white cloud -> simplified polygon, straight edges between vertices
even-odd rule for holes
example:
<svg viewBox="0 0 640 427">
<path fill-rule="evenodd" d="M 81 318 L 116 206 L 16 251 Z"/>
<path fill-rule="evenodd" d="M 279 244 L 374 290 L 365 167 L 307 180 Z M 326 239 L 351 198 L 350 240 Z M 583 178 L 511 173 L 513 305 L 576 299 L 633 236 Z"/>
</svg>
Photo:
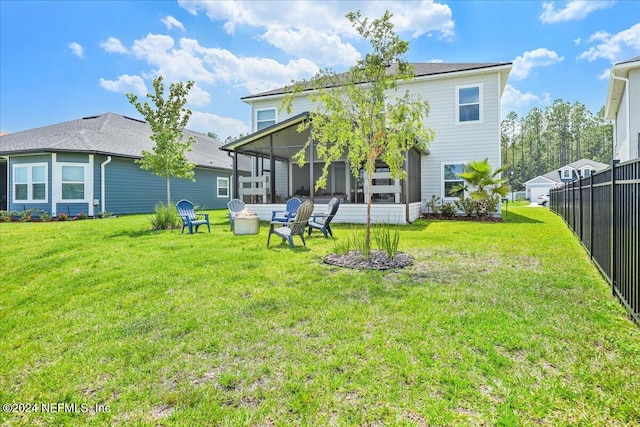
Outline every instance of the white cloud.
<svg viewBox="0 0 640 427">
<path fill-rule="evenodd" d="M 173 16 L 169 15 L 161 20 L 168 30 L 170 30 L 174 28 L 177 28 L 185 32 L 186 30 L 183 24 L 175 18 Z"/>
<path fill-rule="evenodd" d="M 598 76 L 599 80 L 608 80 L 610 77 L 610 68 L 606 68 L 608 69 L 603 70 L 602 74 Z"/>
<path fill-rule="evenodd" d="M 513 62 L 511 77 L 517 80 L 522 80 L 528 76 L 532 68 L 552 65 L 562 61 L 565 59 L 554 51 L 549 50 L 545 48 L 540 48 L 534 50 L 525 52 L 522 56 L 518 56 Z"/>
<path fill-rule="evenodd" d="M 338 35 L 317 32 L 309 28 L 304 28 L 296 31 L 286 26 L 278 25 L 271 25 L 261 37 L 266 40 L 272 45 L 282 50 L 286 53 L 298 57 L 306 57 L 311 60 L 317 61 L 328 66 L 343 65 L 350 65 L 355 63 L 361 58 L 360 54 L 354 46 L 349 43 L 343 43 Z M 309 50 L 309 46 L 315 47 Z"/>
<path fill-rule="evenodd" d="M 212 132 L 216 133 L 223 142 L 228 136 L 236 137 L 240 134 L 248 134 L 250 131 L 250 126 L 246 123 L 238 119 L 227 117 L 222 117 L 214 114 L 192 110 L 192 114 L 189 121 L 188 128 L 192 130 L 205 133 Z"/>
<path fill-rule="evenodd" d="M 592 0 L 572 0 L 565 3 L 565 7 L 557 10 L 553 2 L 544 2 L 542 6 L 542 12 L 539 19 L 544 23 L 557 23 L 565 21 L 579 20 L 584 18 L 594 11 L 612 6 L 615 1 L 605 0 L 600 1 Z"/>
<path fill-rule="evenodd" d="M 539 97 L 529 92 L 523 93 L 519 91 L 509 84 L 507 84 L 503 93 L 501 100 L 501 105 L 504 107 L 521 108 L 533 104 L 544 104 L 544 101 Z M 548 94 L 546 94 L 545 100 L 548 98 Z"/>
<path fill-rule="evenodd" d="M 206 91 L 196 84 L 190 89 L 188 96 L 188 103 L 195 106 L 200 107 L 204 106 L 209 104 L 211 99 L 211 95 Z"/>
<path fill-rule="evenodd" d="M 640 51 L 640 22 L 631 27 L 616 34 L 612 35 L 604 31 L 598 31 L 590 36 L 589 42 L 599 42 L 598 46 L 593 46 L 578 56 L 578 59 L 585 59 L 591 62 L 599 58 L 607 59 L 612 62 L 616 62 L 627 59 Z"/>
<path fill-rule="evenodd" d="M 101 78 L 100 81 L 100 86 L 107 90 L 120 93 L 127 93 L 131 92 L 140 96 L 147 95 L 147 88 L 143 78 L 139 76 L 125 74 L 120 76 L 119 76 L 117 80 L 108 80 Z"/>
<path fill-rule="evenodd" d="M 252 57 L 241 57 L 225 49 L 204 47 L 196 39 L 181 38 L 177 44 L 171 36 L 149 34 L 143 38 L 135 41 L 130 53 L 137 58 L 146 62 L 153 68 L 149 71 L 141 74 L 146 78 L 152 79 L 159 75 L 163 76 L 167 82 L 194 80 L 199 87 L 193 87 L 190 102 L 198 106 L 207 105 L 210 101 L 210 95 L 202 87 L 207 84 L 214 84 L 220 82 L 237 87 L 243 87 L 250 93 L 256 93 L 284 86 L 292 80 L 298 80 L 311 77 L 320 69 L 314 62 L 307 59 L 293 59 L 284 64 L 270 58 Z"/>
<path fill-rule="evenodd" d="M 100 43 L 100 47 L 106 51 L 112 53 L 120 53 L 125 54 L 129 52 L 123 45 L 120 40 L 114 37 L 109 37 L 107 40 Z"/>
<path fill-rule="evenodd" d="M 394 15 L 392 20 L 398 33 L 410 33 L 413 38 L 436 33 L 442 38 L 449 39 L 454 35 L 454 24 L 450 7 L 430 0 L 415 2 L 378 1 L 361 3 L 304 1 L 288 2 L 264 2 L 238 1 L 234 2 L 199 0 L 190 1 L 179 0 L 179 5 L 194 15 L 202 11 L 213 21 L 224 21 L 223 25 L 228 34 L 233 34 L 238 26 L 245 26 L 254 28 L 261 32 L 259 38 L 291 55 L 312 60 L 324 66 L 343 65 L 352 65 L 361 56 L 350 40 L 360 40 L 345 15 L 358 5 L 364 16 L 379 18 L 388 8 Z"/>
<path fill-rule="evenodd" d="M 70 49 L 73 54 L 80 58 L 84 58 L 84 50 L 82 46 L 78 43 L 77 42 L 73 42 L 68 45 Z"/>
</svg>

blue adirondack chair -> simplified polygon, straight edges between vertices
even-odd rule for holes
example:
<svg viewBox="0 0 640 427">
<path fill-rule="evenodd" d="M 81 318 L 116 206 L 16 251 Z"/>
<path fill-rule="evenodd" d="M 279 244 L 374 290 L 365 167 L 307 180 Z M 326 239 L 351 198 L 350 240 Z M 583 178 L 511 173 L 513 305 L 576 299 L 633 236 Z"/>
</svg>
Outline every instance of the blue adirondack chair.
<svg viewBox="0 0 640 427">
<path fill-rule="evenodd" d="M 229 212 L 230 230 L 233 231 L 234 229 L 234 221 L 238 214 L 245 208 L 245 204 L 242 200 L 238 199 L 232 199 L 227 203 Z"/>
<path fill-rule="evenodd" d="M 193 234 L 195 228 L 196 233 L 200 225 L 206 225 L 210 234 L 209 213 L 197 214 L 194 211 L 194 206 L 192 202 L 183 199 L 179 201 L 176 205 L 179 214 L 183 221 L 182 232 L 183 233 L 185 228 L 188 228 L 190 234 Z M 198 219 L 203 218 L 205 219 Z"/>
<path fill-rule="evenodd" d="M 333 237 L 331 228 L 330 224 L 336 213 L 340 204 L 340 199 L 333 197 L 327 206 L 327 210 L 321 214 L 313 214 L 310 219 L 308 223 L 308 235 L 310 236 L 313 229 L 319 229 L 323 233 L 325 238 L 328 238 L 328 234 Z"/>
<path fill-rule="evenodd" d="M 292 197 L 294 198 L 289 199 L 286 203 L 285 211 L 272 211 L 272 217 L 271 221 L 275 221 L 287 223 L 290 219 L 294 218 L 298 209 L 301 205 L 302 201 L 296 197 Z"/>
<path fill-rule="evenodd" d="M 270 227 L 267 244 L 267 248 L 269 245 L 271 234 L 275 234 L 288 242 L 290 248 L 294 248 L 293 236 L 300 236 L 304 246 L 307 246 L 304 237 L 304 233 L 308 223 L 308 221 L 313 211 L 314 205 L 310 200 L 308 200 L 302 203 L 293 219 L 285 225 L 279 221 L 273 221 L 270 223 Z M 277 227 L 282 224 L 284 226 Z"/>
</svg>

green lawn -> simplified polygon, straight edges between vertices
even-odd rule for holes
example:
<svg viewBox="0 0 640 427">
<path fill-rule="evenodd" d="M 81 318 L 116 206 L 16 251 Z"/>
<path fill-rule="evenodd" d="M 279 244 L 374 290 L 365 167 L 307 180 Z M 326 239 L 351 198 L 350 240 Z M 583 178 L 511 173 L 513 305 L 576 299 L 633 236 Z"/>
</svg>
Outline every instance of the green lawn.
<svg viewBox="0 0 640 427">
<path fill-rule="evenodd" d="M 212 211 L 212 233 L 182 234 L 178 231 L 150 232 L 147 216 L 51 223 L 0 223 L 0 403 L 62 403 L 43 407 L 50 412 L 0 413 L 0 425 L 131 425 L 320 426 L 543 425 L 634 426 L 640 424 L 640 328 L 631 322 L 571 232 L 558 217 L 543 208 L 510 206 L 505 223 L 418 221 L 401 229 L 400 249 L 415 256 L 414 267 L 394 272 L 356 271 L 327 266 L 320 261 L 335 245 L 315 232 L 304 248 L 289 249 L 276 238 L 267 250 L 267 226 L 263 223 L 258 236 L 234 236 L 229 230 L 225 211 Z M 335 225 L 336 240 L 347 238 L 354 226 Z"/>
</svg>

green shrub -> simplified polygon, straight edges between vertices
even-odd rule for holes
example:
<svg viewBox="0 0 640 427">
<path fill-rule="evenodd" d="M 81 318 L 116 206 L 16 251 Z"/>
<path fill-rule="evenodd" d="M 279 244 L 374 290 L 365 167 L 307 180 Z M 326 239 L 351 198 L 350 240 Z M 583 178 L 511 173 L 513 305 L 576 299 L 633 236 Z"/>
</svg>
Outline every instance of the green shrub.
<svg viewBox="0 0 640 427">
<path fill-rule="evenodd" d="M 452 204 L 448 202 L 443 204 L 440 208 L 442 216 L 446 218 L 451 218 L 456 215 L 456 210 L 453 204 Z"/>
<path fill-rule="evenodd" d="M 460 197 L 459 200 L 454 201 L 455 206 L 461 211 L 465 213 L 466 216 L 472 216 L 476 212 L 476 208 L 477 202 L 470 197 Z"/>
<path fill-rule="evenodd" d="M 150 219 L 151 224 L 154 229 L 160 230 L 164 230 L 178 228 L 182 226 L 182 221 L 178 213 L 176 208 L 172 205 L 168 206 L 160 202 L 155 206 L 154 211 L 154 215 Z"/>
<path fill-rule="evenodd" d="M 441 201 L 440 197 L 436 195 L 432 195 L 431 200 L 426 203 L 428 209 L 430 213 L 436 215 L 440 213 L 440 207 Z"/>
</svg>

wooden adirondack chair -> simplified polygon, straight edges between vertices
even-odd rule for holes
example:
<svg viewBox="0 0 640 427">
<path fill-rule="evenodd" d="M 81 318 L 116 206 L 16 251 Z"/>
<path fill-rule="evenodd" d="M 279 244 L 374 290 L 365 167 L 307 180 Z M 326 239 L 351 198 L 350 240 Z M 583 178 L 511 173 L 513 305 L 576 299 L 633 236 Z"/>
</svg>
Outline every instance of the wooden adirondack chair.
<svg viewBox="0 0 640 427">
<path fill-rule="evenodd" d="M 270 224 L 267 246 L 269 245 L 271 234 L 275 234 L 283 239 L 288 241 L 290 248 L 294 248 L 293 236 L 300 236 L 304 246 L 307 246 L 304 237 L 304 232 L 314 208 L 314 204 L 309 199 L 300 205 L 294 218 L 284 226 L 276 227 L 284 224 L 279 221 L 272 221 Z"/>
<path fill-rule="evenodd" d="M 183 221 L 182 234 L 187 226 L 190 234 L 193 234 L 194 230 L 195 229 L 196 233 L 200 225 L 206 225 L 210 234 L 211 230 L 210 232 L 209 213 L 199 214 L 194 213 L 194 206 L 192 202 L 183 199 L 179 201 L 176 205 L 179 214 Z M 203 218 L 205 219 L 198 219 Z"/>
</svg>

